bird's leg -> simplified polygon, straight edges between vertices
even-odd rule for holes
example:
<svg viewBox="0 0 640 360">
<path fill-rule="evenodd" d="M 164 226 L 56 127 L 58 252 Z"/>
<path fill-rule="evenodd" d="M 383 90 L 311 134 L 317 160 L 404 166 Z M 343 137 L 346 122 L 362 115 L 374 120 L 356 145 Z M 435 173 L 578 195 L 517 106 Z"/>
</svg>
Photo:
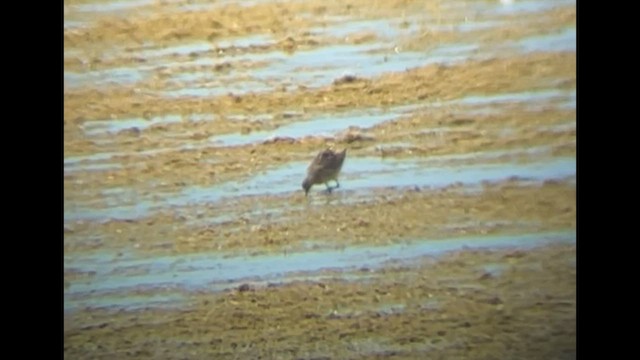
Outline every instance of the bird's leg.
<svg viewBox="0 0 640 360">
<path fill-rule="evenodd" d="M 327 188 L 327 192 L 330 194 L 332 192 L 333 188 L 329 186 L 328 182 L 325 182 L 325 184 Z"/>
<path fill-rule="evenodd" d="M 337 179 L 334 179 L 334 180 L 336 183 L 337 184 L 335 188 L 339 188 L 340 186 L 340 185 Z"/>
</svg>

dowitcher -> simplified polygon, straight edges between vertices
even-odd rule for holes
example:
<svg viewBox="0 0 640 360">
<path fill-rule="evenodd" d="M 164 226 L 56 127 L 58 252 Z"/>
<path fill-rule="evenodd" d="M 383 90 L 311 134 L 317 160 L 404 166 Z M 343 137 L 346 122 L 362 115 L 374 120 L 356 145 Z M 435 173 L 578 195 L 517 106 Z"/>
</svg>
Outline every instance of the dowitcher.
<svg viewBox="0 0 640 360">
<path fill-rule="evenodd" d="M 327 191 L 331 192 L 334 188 L 338 188 L 340 185 L 337 179 L 342 167 L 346 154 L 346 148 L 341 152 L 335 152 L 330 149 L 326 149 L 326 150 L 319 152 L 307 169 L 307 175 L 302 184 L 303 189 L 305 190 L 305 196 L 307 196 L 310 189 L 313 185 L 324 183 L 327 187 Z M 333 188 L 328 185 L 330 180 L 334 180 L 337 185 Z"/>
</svg>

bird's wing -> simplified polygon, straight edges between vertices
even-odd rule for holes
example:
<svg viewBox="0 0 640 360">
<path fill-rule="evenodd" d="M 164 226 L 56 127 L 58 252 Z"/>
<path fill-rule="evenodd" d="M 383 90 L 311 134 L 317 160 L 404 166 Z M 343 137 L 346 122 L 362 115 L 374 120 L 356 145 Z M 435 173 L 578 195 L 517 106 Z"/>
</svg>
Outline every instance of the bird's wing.
<svg viewBox="0 0 640 360">
<path fill-rule="evenodd" d="M 308 168 L 308 172 L 310 173 L 326 167 L 326 165 L 332 163 L 336 155 L 330 150 L 325 150 L 320 152 L 319 152 L 312 162 Z"/>
</svg>

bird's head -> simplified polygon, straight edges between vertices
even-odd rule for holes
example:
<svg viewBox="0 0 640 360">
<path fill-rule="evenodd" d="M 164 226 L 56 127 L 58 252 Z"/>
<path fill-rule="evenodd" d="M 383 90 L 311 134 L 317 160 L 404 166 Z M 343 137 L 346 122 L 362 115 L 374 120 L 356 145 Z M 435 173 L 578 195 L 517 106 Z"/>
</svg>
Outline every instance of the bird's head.
<svg viewBox="0 0 640 360">
<path fill-rule="evenodd" d="M 307 177 L 303 182 L 302 184 L 302 188 L 303 188 L 305 192 L 305 196 L 307 196 L 310 189 L 312 185 L 312 184 Z"/>
</svg>

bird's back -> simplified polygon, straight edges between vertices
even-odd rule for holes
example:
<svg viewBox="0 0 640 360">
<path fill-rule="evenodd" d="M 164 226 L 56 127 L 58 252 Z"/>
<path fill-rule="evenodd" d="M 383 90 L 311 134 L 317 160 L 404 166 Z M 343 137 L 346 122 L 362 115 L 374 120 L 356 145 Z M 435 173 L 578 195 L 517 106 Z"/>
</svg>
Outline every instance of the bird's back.
<svg viewBox="0 0 640 360">
<path fill-rule="evenodd" d="M 307 171 L 309 177 L 313 178 L 314 182 L 323 182 L 335 178 L 340 171 L 346 156 L 346 149 L 339 153 L 337 153 L 329 149 L 327 149 L 319 153 L 309 166 Z"/>
</svg>

